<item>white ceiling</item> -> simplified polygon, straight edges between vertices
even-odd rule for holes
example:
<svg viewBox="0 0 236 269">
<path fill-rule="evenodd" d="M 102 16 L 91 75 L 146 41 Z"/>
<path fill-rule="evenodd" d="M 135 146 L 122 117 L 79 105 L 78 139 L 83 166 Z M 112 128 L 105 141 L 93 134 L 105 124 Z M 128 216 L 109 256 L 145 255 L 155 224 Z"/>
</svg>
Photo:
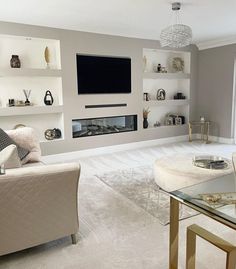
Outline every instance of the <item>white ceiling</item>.
<svg viewBox="0 0 236 269">
<path fill-rule="evenodd" d="M 171 0 L 33 0 L 0 0 L 1 5 L 0 12 L 0 20 L 14 22 L 52 27 L 85 31 L 108 34 L 151 39 L 159 39 L 160 31 L 170 23 L 171 13 Z M 194 38 L 193 43 L 200 43 L 210 40 L 221 39 L 226 39 L 229 37 L 236 36 L 236 0 L 181 0 L 182 5 L 181 14 L 181 22 L 192 27 Z"/>
</svg>

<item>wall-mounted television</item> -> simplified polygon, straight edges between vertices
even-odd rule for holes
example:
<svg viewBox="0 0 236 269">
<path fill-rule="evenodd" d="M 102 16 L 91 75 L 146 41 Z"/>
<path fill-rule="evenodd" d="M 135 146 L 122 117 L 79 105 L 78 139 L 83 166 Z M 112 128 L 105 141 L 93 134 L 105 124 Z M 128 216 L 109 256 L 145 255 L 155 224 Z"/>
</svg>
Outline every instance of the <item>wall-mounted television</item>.
<svg viewBox="0 0 236 269">
<path fill-rule="evenodd" d="M 127 93 L 131 93 L 131 59 L 123 57 L 112 57 L 100 56 L 88 55 L 76 54 L 77 70 L 77 76 L 78 90 L 78 94 L 108 94 Z"/>
</svg>

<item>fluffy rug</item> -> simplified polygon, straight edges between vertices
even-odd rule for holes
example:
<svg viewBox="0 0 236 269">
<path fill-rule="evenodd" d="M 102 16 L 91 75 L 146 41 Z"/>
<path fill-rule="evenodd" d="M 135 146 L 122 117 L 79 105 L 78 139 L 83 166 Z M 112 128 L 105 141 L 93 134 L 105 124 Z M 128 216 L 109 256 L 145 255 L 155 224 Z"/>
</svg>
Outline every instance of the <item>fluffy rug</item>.
<svg viewBox="0 0 236 269">
<path fill-rule="evenodd" d="M 157 186 L 154 180 L 153 171 L 151 166 L 142 166 L 144 167 L 139 167 L 125 170 L 121 170 L 110 172 L 100 175 L 96 175 L 99 179 L 114 190 L 121 194 L 130 200 L 153 216 L 157 218 L 162 225 L 167 225 L 169 222 L 169 194 L 159 191 Z M 197 212 L 185 206 L 184 205 L 180 211 L 180 219 L 188 218 L 197 214 Z"/>
</svg>

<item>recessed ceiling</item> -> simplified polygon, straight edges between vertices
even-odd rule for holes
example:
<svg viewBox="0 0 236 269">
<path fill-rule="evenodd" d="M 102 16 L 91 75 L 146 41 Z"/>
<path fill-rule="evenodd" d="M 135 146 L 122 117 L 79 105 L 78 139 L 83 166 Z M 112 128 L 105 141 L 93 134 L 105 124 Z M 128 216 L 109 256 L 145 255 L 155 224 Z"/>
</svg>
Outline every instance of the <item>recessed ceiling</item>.
<svg viewBox="0 0 236 269">
<path fill-rule="evenodd" d="M 171 16 L 171 0 L 42 0 L 38 1 L 26 0 L 9 0 L 2 3 L 0 10 L 0 20 L 5 21 L 29 24 L 76 30 L 107 34 L 158 40 L 159 38 L 161 29 L 169 25 Z M 186 24 L 192 27 L 194 39 L 193 43 L 199 43 L 211 40 L 224 39 L 236 35 L 236 15 L 235 17 L 236 4 L 235 0 L 186 0 L 180 1 L 182 5 L 180 16 L 182 23 Z"/>
</svg>

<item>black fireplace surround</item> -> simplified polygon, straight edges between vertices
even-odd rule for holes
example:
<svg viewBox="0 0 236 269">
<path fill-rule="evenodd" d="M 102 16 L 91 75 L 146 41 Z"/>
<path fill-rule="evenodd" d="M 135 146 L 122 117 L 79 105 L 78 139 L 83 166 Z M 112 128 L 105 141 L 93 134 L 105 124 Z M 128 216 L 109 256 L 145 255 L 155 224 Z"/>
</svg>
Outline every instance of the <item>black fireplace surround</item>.
<svg viewBox="0 0 236 269">
<path fill-rule="evenodd" d="M 121 115 L 123 116 L 101 117 L 97 118 L 75 119 L 72 120 L 72 130 L 73 138 L 75 138 L 93 136 L 108 134 L 120 133 L 125 132 L 137 131 L 137 115 Z"/>
</svg>

